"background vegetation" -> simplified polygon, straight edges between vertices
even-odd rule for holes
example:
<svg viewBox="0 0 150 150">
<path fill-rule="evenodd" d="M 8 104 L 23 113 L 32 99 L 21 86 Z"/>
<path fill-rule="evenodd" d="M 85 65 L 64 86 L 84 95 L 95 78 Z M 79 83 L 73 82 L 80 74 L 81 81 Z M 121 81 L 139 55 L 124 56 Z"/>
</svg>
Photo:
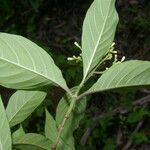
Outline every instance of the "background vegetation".
<svg viewBox="0 0 150 150">
<path fill-rule="evenodd" d="M 73 45 L 74 41 L 80 42 L 83 19 L 88 8 L 92 1 L 93 0 L 77 0 L 73 1 L 69 0 L 13 0 L 0 0 L 0 31 L 18 34 L 22 35 L 41 45 L 53 58 L 58 66 L 63 70 L 63 74 L 68 83 L 69 87 L 72 87 L 78 84 L 82 77 L 82 64 L 71 61 L 67 61 L 67 57 L 74 55 L 79 55 L 80 51 Z M 97 150 L 101 149 L 106 150 L 114 150 L 119 149 L 126 150 L 128 149 L 133 150 L 146 150 L 150 149 L 150 112 L 149 108 L 150 96 L 150 91 L 142 88 L 141 90 L 129 92 L 113 93 L 93 94 L 88 101 L 88 107 L 86 111 L 85 117 L 81 122 L 79 130 L 75 132 L 76 144 L 76 150 Z M 120 18 L 115 41 L 117 50 L 120 58 L 125 55 L 127 59 L 133 59 L 150 60 L 150 14 L 150 0 L 118 0 L 116 5 Z M 51 113 L 55 113 L 58 102 L 65 92 L 59 88 L 54 89 L 48 89 L 48 95 L 45 101 L 23 124 L 23 126 L 27 132 L 38 132 L 42 133 L 43 131 L 45 116 L 44 110 L 46 106 Z M 1 87 L 0 92 L 6 104 L 9 97 L 15 91 Z M 94 83 L 94 79 L 92 79 L 89 84 Z"/>
</svg>

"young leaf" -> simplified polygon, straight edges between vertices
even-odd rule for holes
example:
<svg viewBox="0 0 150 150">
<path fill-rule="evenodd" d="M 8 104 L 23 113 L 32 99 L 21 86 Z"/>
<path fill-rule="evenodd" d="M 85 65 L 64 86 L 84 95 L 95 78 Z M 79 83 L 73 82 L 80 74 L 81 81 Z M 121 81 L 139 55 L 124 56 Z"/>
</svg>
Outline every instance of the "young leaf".
<svg viewBox="0 0 150 150">
<path fill-rule="evenodd" d="M 46 110 L 46 115 L 45 130 L 45 136 L 51 140 L 52 142 L 56 142 L 55 141 L 57 137 L 58 131 L 57 133 L 57 128 L 55 120 L 53 118 L 50 113 Z"/>
<path fill-rule="evenodd" d="M 69 148 L 71 149 L 67 149 L 70 150 L 75 149 L 74 146 L 74 141 L 73 134 L 74 130 L 78 128 L 79 124 L 79 123 L 83 117 L 84 116 L 84 112 L 86 107 L 86 98 L 82 99 L 81 101 L 77 102 L 75 107 L 69 118 L 67 120 L 64 127 L 61 137 L 64 142 L 71 147 Z M 56 123 L 58 127 L 59 127 L 62 122 L 69 107 L 71 100 L 71 99 L 68 95 L 67 93 L 60 101 L 57 107 L 56 112 Z M 63 148 L 62 142 L 59 146 L 60 149 Z"/>
<path fill-rule="evenodd" d="M 37 150 L 51 150 L 51 146 L 52 142 L 50 140 L 43 136 L 39 134 L 31 133 L 27 133 L 29 134 L 25 134 L 21 136 L 18 138 L 18 137 L 13 139 L 13 144 L 18 147 L 18 146 L 22 147 L 20 148 L 25 150 L 25 147 L 28 146 L 29 148 L 29 145 L 31 150 L 33 148 L 31 148 L 33 145 L 34 150 L 36 149 Z"/>
<path fill-rule="evenodd" d="M 0 98 L 0 121 L 1 119 L 0 124 L 0 150 L 12 150 L 11 145 L 11 136 L 10 129 L 6 114 L 5 109 L 2 102 L 1 95 Z"/>
<path fill-rule="evenodd" d="M 55 84 L 60 86 L 66 90 L 68 90 L 66 83 L 62 75 L 62 74 L 50 56 L 40 47 L 34 43 L 27 39 L 21 36 L 10 34 L 4 33 L 0 33 L 0 68 L 1 72 L 0 77 L 0 85 L 10 88 L 19 89 L 30 89 L 37 88 L 51 84 Z"/>
<path fill-rule="evenodd" d="M 23 121 L 38 107 L 45 98 L 46 97 L 46 93 L 41 91 L 25 91 L 21 90 L 19 91 L 18 91 L 12 95 L 8 103 L 8 105 L 6 109 L 6 112 L 9 123 L 11 127 L 22 122 Z"/>
<path fill-rule="evenodd" d="M 84 75 L 84 80 L 88 74 L 89 73 L 99 64 L 102 59 L 108 52 L 110 48 L 113 41 L 115 32 L 116 26 L 118 22 L 118 17 L 114 4 L 115 4 L 115 0 L 94 0 L 93 4 L 92 4 L 87 13 L 83 24 L 82 44 L 82 55 L 83 59 Z"/>
<path fill-rule="evenodd" d="M 91 93 L 101 91 L 111 90 L 115 89 L 126 88 L 137 88 L 146 87 L 150 87 L 150 62 L 146 61 L 142 61 L 135 60 L 131 61 L 127 61 L 123 63 L 117 64 L 113 66 L 104 73 L 99 79 L 87 92 L 87 93 Z"/>
</svg>

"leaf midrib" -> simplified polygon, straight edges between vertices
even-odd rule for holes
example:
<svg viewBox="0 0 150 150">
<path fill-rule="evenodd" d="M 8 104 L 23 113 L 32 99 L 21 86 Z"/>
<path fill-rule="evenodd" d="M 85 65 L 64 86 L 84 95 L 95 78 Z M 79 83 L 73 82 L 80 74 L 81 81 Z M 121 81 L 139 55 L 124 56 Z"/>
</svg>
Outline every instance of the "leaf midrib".
<svg viewBox="0 0 150 150">
<path fill-rule="evenodd" d="M 6 61 L 6 62 L 21 68 L 36 74 L 41 76 L 46 79 L 54 82 L 58 84 L 59 85 L 56 80 L 53 79 L 48 77 L 49 76 L 46 76 L 40 73 L 35 71 L 36 70 L 32 70 L 28 68 L 26 68 L 26 67 L 21 65 L 14 62 L 12 62 L 7 59 L 0 57 L 0 58 L 2 61 Z M 61 86 L 61 85 L 60 84 L 60 86 Z"/>
</svg>

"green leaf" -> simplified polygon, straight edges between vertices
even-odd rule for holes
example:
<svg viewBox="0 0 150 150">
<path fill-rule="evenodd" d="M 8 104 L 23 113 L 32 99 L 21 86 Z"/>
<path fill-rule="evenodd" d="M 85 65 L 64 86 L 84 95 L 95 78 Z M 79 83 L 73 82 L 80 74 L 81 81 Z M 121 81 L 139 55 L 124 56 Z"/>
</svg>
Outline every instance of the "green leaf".
<svg viewBox="0 0 150 150">
<path fill-rule="evenodd" d="M 56 142 L 55 141 L 57 137 L 58 131 L 57 133 L 57 128 L 56 123 L 51 114 L 46 110 L 46 115 L 45 130 L 45 136 L 51 140 L 52 142 Z"/>
<path fill-rule="evenodd" d="M 20 128 L 14 132 L 13 131 L 12 138 L 14 139 L 21 138 L 19 137 L 25 135 L 25 132 L 22 126 L 20 124 Z"/>
<path fill-rule="evenodd" d="M 148 142 L 148 138 L 145 133 L 141 132 L 135 132 L 131 134 L 131 137 L 130 137 L 133 142 L 133 143 L 138 144 L 140 144 Z"/>
<path fill-rule="evenodd" d="M 34 149 L 38 148 L 36 149 L 39 150 L 51 150 L 51 146 L 52 142 L 50 140 L 43 136 L 39 134 L 32 133 L 28 133 L 28 134 L 23 135 L 18 138 L 14 138 L 13 140 L 13 144 L 16 146 L 21 146 L 22 148 L 20 149 L 26 149 L 22 147 L 26 146 L 28 147 L 31 146 L 35 147 Z"/>
<path fill-rule="evenodd" d="M 12 95 L 8 103 L 8 105 L 6 109 L 6 112 L 9 123 L 11 127 L 22 122 L 23 121 L 38 107 L 45 98 L 46 97 L 46 93 L 41 91 L 25 91 L 21 90 L 19 91 L 18 91 Z"/>
<path fill-rule="evenodd" d="M 129 113 L 127 119 L 127 123 L 134 123 L 138 122 L 144 118 L 146 116 L 150 116 L 150 112 L 143 108 L 141 108 L 141 109 L 133 111 Z"/>
<path fill-rule="evenodd" d="M 126 88 L 124 89 L 130 88 L 134 88 L 149 87 L 150 85 L 150 62 L 148 61 L 143 61 L 133 60 L 131 61 L 127 61 L 123 63 L 117 64 L 108 69 L 99 79 L 87 92 L 87 93 L 91 93 L 101 91 L 111 90 L 115 89 Z"/>
<path fill-rule="evenodd" d="M 61 136 L 61 137 L 64 142 L 65 143 L 71 147 L 69 148 L 68 149 L 68 150 L 72 150 L 75 149 L 74 146 L 74 141 L 73 134 L 74 130 L 78 128 L 80 122 L 84 115 L 84 113 L 86 106 L 86 98 L 83 98 L 83 99 L 77 102 L 75 107 L 73 111 L 68 119 L 65 124 L 62 135 Z M 62 122 L 69 107 L 71 100 L 71 99 L 67 93 L 66 95 L 64 95 L 62 99 L 60 101 L 57 107 L 56 112 L 56 123 L 58 127 L 59 127 Z M 62 142 L 59 146 L 60 150 L 62 148 L 63 150 L 63 145 L 62 145 L 63 143 Z"/>
<path fill-rule="evenodd" d="M 104 148 L 102 149 L 105 150 L 116 150 L 116 145 L 112 138 L 107 138 L 109 139 L 106 139 Z"/>
<path fill-rule="evenodd" d="M 51 84 L 59 85 L 60 86 L 66 90 L 68 90 L 65 80 L 63 78 L 62 74 L 59 69 L 55 64 L 51 57 L 40 47 L 34 43 L 27 39 L 21 36 L 10 34 L 4 33 L 0 33 L 0 68 L 1 72 L 0 77 L 0 85 L 10 88 L 19 89 L 30 89 L 37 88 Z"/>
<path fill-rule="evenodd" d="M 10 129 L 6 114 L 5 109 L 2 102 L 1 95 L 0 97 L 0 150 L 12 150 L 11 145 L 11 136 Z"/>
<path fill-rule="evenodd" d="M 88 74 L 89 73 L 96 67 L 99 65 L 103 57 L 108 53 L 114 38 L 114 37 L 116 26 L 118 22 L 118 17 L 114 4 L 115 4 L 115 0 L 94 0 L 93 4 L 92 4 L 87 13 L 83 24 L 82 44 L 82 52 L 84 71 L 84 80 Z"/>
</svg>

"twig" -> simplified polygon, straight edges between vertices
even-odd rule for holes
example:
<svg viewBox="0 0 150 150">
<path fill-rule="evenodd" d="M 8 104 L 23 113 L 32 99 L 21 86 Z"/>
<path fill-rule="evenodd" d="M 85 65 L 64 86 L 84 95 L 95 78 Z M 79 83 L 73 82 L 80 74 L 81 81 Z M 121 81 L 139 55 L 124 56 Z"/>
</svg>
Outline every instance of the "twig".
<svg viewBox="0 0 150 150">
<path fill-rule="evenodd" d="M 120 146 L 122 143 L 121 138 L 122 140 L 122 134 L 123 136 L 121 129 L 119 128 L 117 135 L 117 141 L 116 139 L 117 146 Z"/>
<path fill-rule="evenodd" d="M 138 131 L 139 131 L 142 126 L 144 121 L 143 120 L 139 122 L 136 127 L 134 131 L 132 132 L 134 133 Z M 124 146 L 122 150 L 128 150 L 132 145 L 132 140 L 129 140 L 125 146 Z"/>
<path fill-rule="evenodd" d="M 93 129 L 94 128 L 87 128 L 86 131 L 82 137 L 80 141 L 80 145 L 84 146 L 86 144 L 87 140 L 91 133 Z"/>
<path fill-rule="evenodd" d="M 148 95 L 140 99 L 133 102 L 133 105 L 144 105 L 150 102 L 150 95 Z"/>
<path fill-rule="evenodd" d="M 141 92 L 145 93 L 150 94 L 150 90 L 144 89 L 142 89 Z"/>
</svg>

